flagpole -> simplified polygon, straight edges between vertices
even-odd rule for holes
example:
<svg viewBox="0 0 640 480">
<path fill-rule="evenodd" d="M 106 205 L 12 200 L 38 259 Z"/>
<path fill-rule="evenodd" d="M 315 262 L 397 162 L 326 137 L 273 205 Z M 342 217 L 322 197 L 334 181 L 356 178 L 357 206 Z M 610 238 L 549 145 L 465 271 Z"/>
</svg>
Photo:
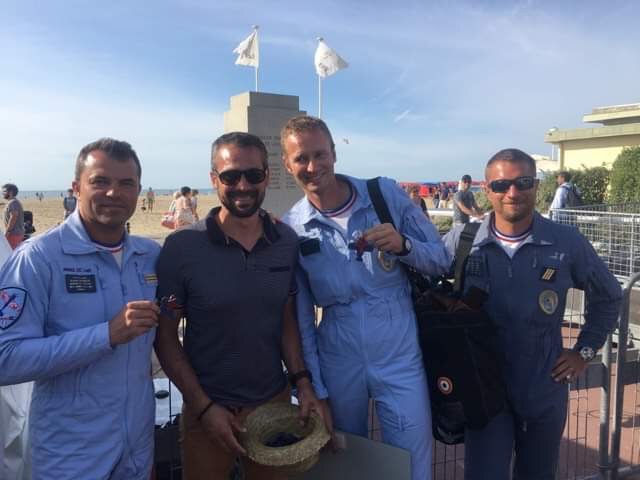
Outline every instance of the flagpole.
<svg viewBox="0 0 640 480">
<path fill-rule="evenodd" d="M 258 66 L 256 66 L 255 69 L 255 91 L 257 92 L 259 91 L 258 84 Z M 258 31 L 257 33 L 259 26 L 257 25 L 253 25 L 252 28 L 253 28 L 255 33 L 256 33 L 256 42 L 258 42 Z"/>
<path fill-rule="evenodd" d="M 322 77 L 318 75 L 318 118 L 322 118 Z"/>
<path fill-rule="evenodd" d="M 318 118 L 322 118 L 322 78 L 319 74 L 318 77 Z M 323 37 L 317 37 L 317 41 L 320 42 L 323 40 Z"/>
</svg>

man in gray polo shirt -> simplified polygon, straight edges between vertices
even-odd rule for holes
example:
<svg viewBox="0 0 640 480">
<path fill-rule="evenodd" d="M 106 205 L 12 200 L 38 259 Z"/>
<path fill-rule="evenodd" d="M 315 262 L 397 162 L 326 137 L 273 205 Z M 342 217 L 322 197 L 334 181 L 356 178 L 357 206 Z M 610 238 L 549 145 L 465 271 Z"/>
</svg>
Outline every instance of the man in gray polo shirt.
<svg viewBox="0 0 640 480">
<path fill-rule="evenodd" d="M 185 402 L 181 424 L 184 479 L 228 479 L 236 457 L 246 453 L 236 439 L 246 417 L 255 407 L 270 401 L 288 402 L 290 393 L 282 367 L 283 360 L 290 374 L 290 382 L 297 387 L 302 417 L 306 417 L 312 408 L 322 415 L 322 410 L 313 390 L 310 373 L 305 369 L 295 313 L 295 284 L 294 275 L 298 251 L 297 235 L 284 223 L 273 223 L 261 208 L 269 178 L 266 148 L 258 136 L 237 132 L 222 135 L 213 143 L 211 180 L 218 193 L 221 206 L 210 211 L 206 218 L 172 234 L 166 240 L 157 265 L 162 314 L 156 338 L 156 352 L 165 372 L 181 391 Z M 280 479 L 282 475 L 243 457 L 246 479 Z M 179 320 L 183 315 L 187 321 L 183 347 L 179 342 L 177 331 Z"/>
<path fill-rule="evenodd" d="M 457 225 L 469 223 L 471 217 L 482 219 L 482 212 L 476 203 L 474 195 L 470 188 L 472 180 L 470 175 L 463 175 L 460 182 L 458 192 L 456 192 L 453 198 L 453 224 Z"/>
<path fill-rule="evenodd" d="M 24 227 L 24 214 L 22 205 L 17 198 L 18 192 L 17 186 L 13 184 L 6 184 L 2 186 L 2 194 L 4 199 L 8 201 L 4 210 L 4 220 L 5 236 L 13 250 L 23 241 L 25 232 Z"/>
</svg>

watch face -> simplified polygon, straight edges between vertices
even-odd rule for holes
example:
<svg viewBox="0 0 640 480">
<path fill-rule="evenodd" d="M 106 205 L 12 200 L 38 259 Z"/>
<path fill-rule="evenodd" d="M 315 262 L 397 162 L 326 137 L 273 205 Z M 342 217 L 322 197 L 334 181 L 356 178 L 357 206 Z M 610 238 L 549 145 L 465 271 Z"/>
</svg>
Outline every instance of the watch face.
<svg viewBox="0 0 640 480">
<path fill-rule="evenodd" d="M 592 360 L 595 356 L 595 351 L 590 347 L 582 347 L 579 352 L 581 356 L 585 361 L 589 361 Z"/>
<path fill-rule="evenodd" d="M 412 248 L 412 246 L 411 241 L 407 238 L 405 238 L 404 245 L 405 250 L 408 252 L 410 252 Z"/>
</svg>

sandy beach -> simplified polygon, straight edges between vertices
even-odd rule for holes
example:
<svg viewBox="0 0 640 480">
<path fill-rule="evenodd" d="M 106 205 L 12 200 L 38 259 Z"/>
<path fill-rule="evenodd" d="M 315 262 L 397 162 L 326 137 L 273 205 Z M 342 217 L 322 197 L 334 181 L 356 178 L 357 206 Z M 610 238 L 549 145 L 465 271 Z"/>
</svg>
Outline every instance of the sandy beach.
<svg viewBox="0 0 640 480">
<path fill-rule="evenodd" d="M 139 200 L 137 209 L 130 221 L 130 230 L 132 234 L 155 239 L 161 242 L 172 231 L 160 225 L 163 213 L 167 211 L 172 198 L 170 195 L 158 195 L 152 212 L 141 210 L 142 196 Z M 35 198 L 22 199 L 18 196 L 24 209 L 33 212 L 36 231 L 35 236 L 43 233 L 59 224 L 63 219 L 62 198 L 46 198 L 40 201 Z M 198 195 L 198 213 L 201 219 L 207 214 L 210 209 L 219 204 L 216 193 L 205 195 Z M 0 202 L 0 208 L 4 209 L 4 204 Z"/>
</svg>

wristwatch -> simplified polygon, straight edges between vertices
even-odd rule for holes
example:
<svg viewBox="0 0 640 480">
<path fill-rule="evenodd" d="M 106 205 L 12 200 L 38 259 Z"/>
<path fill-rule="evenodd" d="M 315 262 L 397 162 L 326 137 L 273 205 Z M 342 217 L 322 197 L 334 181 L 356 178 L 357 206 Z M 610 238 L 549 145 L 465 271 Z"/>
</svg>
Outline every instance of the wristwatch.
<svg viewBox="0 0 640 480">
<path fill-rule="evenodd" d="M 596 353 L 594 349 L 590 347 L 586 346 L 580 347 L 577 351 L 582 358 L 585 362 L 590 362 L 595 357 Z"/>
<path fill-rule="evenodd" d="M 303 378 L 308 378 L 311 383 L 312 381 L 312 375 L 310 371 L 305 369 L 289 375 L 289 381 L 292 387 L 296 389 L 297 383 L 298 381 Z"/>
<path fill-rule="evenodd" d="M 412 248 L 412 244 L 411 240 L 407 237 L 403 235 L 402 236 L 403 240 L 402 244 L 403 248 L 402 251 L 397 254 L 397 256 L 405 256 L 409 254 L 411 252 Z"/>
</svg>

